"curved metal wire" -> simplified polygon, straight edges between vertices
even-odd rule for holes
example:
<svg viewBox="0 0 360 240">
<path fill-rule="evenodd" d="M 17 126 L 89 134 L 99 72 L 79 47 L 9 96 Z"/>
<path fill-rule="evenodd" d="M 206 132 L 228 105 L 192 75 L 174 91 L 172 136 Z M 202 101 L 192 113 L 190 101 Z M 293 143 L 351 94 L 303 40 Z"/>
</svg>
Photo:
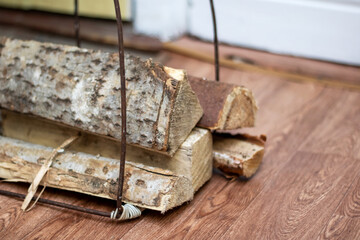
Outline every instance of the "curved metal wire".
<svg viewBox="0 0 360 240">
<path fill-rule="evenodd" d="M 210 4 L 211 8 L 213 25 L 214 43 L 214 52 L 215 58 L 214 56 L 215 62 L 215 80 L 218 81 L 219 81 L 219 56 L 218 45 L 217 28 L 216 18 L 214 5 L 213 0 L 210 0 Z"/>
<path fill-rule="evenodd" d="M 115 9 L 116 13 L 117 24 L 118 34 L 118 41 L 119 59 L 120 69 L 121 95 L 121 146 L 120 165 L 118 185 L 117 200 L 117 208 L 122 211 L 122 198 L 123 188 L 124 176 L 125 166 L 126 144 L 126 96 L 125 73 L 124 53 L 123 34 L 123 30 L 119 0 L 114 0 Z"/>
</svg>

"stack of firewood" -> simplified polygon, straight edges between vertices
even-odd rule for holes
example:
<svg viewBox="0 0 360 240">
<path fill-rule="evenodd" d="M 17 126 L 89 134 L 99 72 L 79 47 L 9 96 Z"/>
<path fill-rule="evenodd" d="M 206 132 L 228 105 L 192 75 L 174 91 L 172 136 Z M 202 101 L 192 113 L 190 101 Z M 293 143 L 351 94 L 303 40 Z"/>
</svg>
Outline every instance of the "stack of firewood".
<svg viewBox="0 0 360 240">
<path fill-rule="evenodd" d="M 67 149 L 58 154 L 45 179 L 47 186 L 74 191 L 111 199 L 116 199 L 119 164 L 121 127 L 120 91 L 118 55 L 110 53 L 54 44 L 31 41 L 24 41 L 1 38 L 0 43 L 0 103 L 2 117 L 0 143 L 0 178 L 31 182 L 46 157 L 65 140 L 74 135 L 81 134 L 80 138 Z M 124 200 L 137 206 L 164 212 L 192 199 L 196 191 L 211 178 L 213 166 L 218 168 L 227 174 L 234 174 L 250 177 L 254 174 L 262 160 L 265 139 L 242 135 L 236 136 L 215 133 L 218 129 L 224 131 L 254 126 L 257 107 L 251 91 L 243 87 L 195 78 L 187 75 L 185 71 L 171 68 L 155 63 L 151 60 L 143 61 L 136 57 L 126 55 L 127 127 L 127 149 L 124 188 Z"/>
</svg>

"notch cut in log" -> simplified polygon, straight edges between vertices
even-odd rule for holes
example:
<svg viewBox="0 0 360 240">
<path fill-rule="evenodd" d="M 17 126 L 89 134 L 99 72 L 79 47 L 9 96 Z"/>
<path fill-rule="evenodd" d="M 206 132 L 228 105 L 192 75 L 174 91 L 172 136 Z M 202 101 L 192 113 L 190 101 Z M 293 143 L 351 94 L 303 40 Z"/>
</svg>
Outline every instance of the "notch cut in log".
<svg viewBox="0 0 360 240">
<path fill-rule="evenodd" d="M 256 137 L 245 134 L 240 135 L 220 134 L 215 134 L 214 137 L 213 152 L 214 150 L 214 166 L 222 171 L 226 174 L 239 176 L 243 176 L 249 178 L 255 174 L 261 163 L 264 155 L 265 147 L 266 136 L 262 135 L 260 137 Z"/>
<path fill-rule="evenodd" d="M 212 137 L 210 132 L 205 129 L 195 128 L 178 150 L 172 158 L 168 156 L 132 146 L 128 146 L 126 154 L 126 161 L 146 167 L 161 169 L 166 172 L 170 172 L 177 176 L 184 176 L 190 181 L 193 192 L 197 191 L 211 176 L 212 172 Z M 2 110 L 2 120 L 3 136 L 24 141 L 28 143 L 54 148 L 58 147 L 62 142 L 72 136 L 76 135 L 78 132 L 71 128 L 57 125 L 52 122 L 32 116 L 17 113 L 6 110 Z M 119 159 L 120 153 L 120 143 L 111 139 L 100 137 L 92 134 L 82 133 L 80 138 L 67 149 L 74 152 L 80 152 L 112 159 Z"/>
<path fill-rule="evenodd" d="M 0 107 L 15 111 L 32 114 L 38 116 L 85 131 L 117 139 L 121 138 L 120 86 L 117 54 L 108 53 L 69 46 L 31 41 L 25 41 L 2 38 L 0 42 Z M 169 68 L 153 62 L 151 60 L 143 61 L 136 57 L 126 55 L 125 59 L 126 71 L 127 105 L 127 142 L 133 145 L 168 154 L 172 156 L 189 134 L 201 117 L 203 112 L 199 102 L 188 81 L 185 71 Z"/>
<path fill-rule="evenodd" d="M 244 87 L 226 83 L 205 80 L 197 77 L 189 76 L 189 80 L 192 88 L 196 94 L 204 111 L 204 114 L 199 122 L 197 126 L 214 130 L 232 130 L 245 127 L 253 127 L 255 124 L 255 119 L 258 107 L 251 91 Z"/>
</svg>

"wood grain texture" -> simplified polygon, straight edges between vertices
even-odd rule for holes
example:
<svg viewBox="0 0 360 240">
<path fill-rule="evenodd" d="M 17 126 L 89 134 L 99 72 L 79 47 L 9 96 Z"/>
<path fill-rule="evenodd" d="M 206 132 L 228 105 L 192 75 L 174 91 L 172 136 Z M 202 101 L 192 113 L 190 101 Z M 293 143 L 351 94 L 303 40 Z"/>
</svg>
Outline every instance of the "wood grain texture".
<svg viewBox="0 0 360 240">
<path fill-rule="evenodd" d="M 319 239 L 343 239 L 345 235 L 347 239 L 360 239 L 360 231 L 354 231 L 360 229 L 360 175 L 358 175 L 354 182 L 348 190 L 342 201 L 337 208 L 327 223 L 319 236 Z"/>
<path fill-rule="evenodd" d="M 157 232 L 166 227 L 172 229 L 172 233 L 164 232 L 159 236 L 165 239 L 174 236 L 189 238 L 202 235 L 202 239 L 223 237 L 233 239 L 260 236 L 265 236 L 269 230 L 265 231 L 261 227 L 264 223 L 258 220 L 258 215 L 254 215 L 250 210 L 245 217 L 242 213 L 252 205 L 255 199 L 265 207 L 276 195 L 276 189 L 268 185 L 289 172 L 282 168 L 287 165 L 295 164 L 294 157 L 304 139 L 312 140 L 308 137 L 316 126 L 322 126 L 326 123 L 331 130 L 330 117 L 334 114 L 353 112 L 357 112 L 353 109 L 344 109 L 343 105 L 354 106 L 355 100 L 360 98 L 359 94 L 321 88 L 308 84 L 301 85 L 257 75 L 254 76 L 246 73 L 232 73 L 223 69 L 223 74 L 233 81 L 241 74 L 244 78 L 242 83 L 248 85 L 258 97 L 260 106 L 258 127 L 251 132 L 268 134 L 269 139 L 267 151 L 263 164 L 257 174 L 247 182 L 226 183 L 214 178 L 203 188 L 206 193 L 200 192 L 191 204 L 190 208 L 165 218 L 152 217 L 148 219 L 143 219 L 140 224 L 129 231 L 125 236 L 131 239 L 135 239 L 140 236 L 139 231 L 150 239 L 152 236 L 151 231 Z M 184 64 L 181 58 L 177 56 L 173 61 L 178 65 L 185 65 L 189 72 L 198 70 L 199 62 L 188 62 Z M 288 173 L 300 178 L 304 172 L 308 171 L 309 167 L 302 166 L 298 170 L 294 170 Z M 331 196 L 340 194 L 344 185 L 338 184 L 326 199 L 331 202 Z M 237 227 L 236 219 L 244 220 L 244 227 Z M 274 200 L 277 204 L 281 205 L 287 202 L 287 197 L 280 200 Z M 269 216 L 266 222 L 276 222 L 276 216 Z M 260 193 L 265 190 L 270 194 L 267 198 L 261 197 Z M 345 158 L 348 164 L 356 162 L 353 158 Z M 317 161 L 324 161 L 328 157 L 320 155 Z M 211 74 L 212 66 L 208 66 L 206 75 Z M 303 185 L 299 185 L 296 191 L 301 193 Z M 319 232 L 322 227 L 316 226 L 313 231 Z M 359 166 L 354 165 L 349 171 L 357 170 Z M 317 180 L 312 180 L 312 176 L 309 176 L 309 181 L 315 184 Z M 308 161 L 311 167 L 315 166 L 316 162 Z M 336 170 L 332 170 L 332 176 L 339 174 Z M 230 234 L 224 235 L 229 229 L 233 229 Z M 285 181 L 290 187 L 294 182 Z M 352 179 L 348 179 L 345 184 L 350 184 Z M 332 112 L 327 111 L 336 105 Z M 185 214 L 185 216 L 174 216 L 178 214 Z M 268 209 L 261 214 L 267 213 L 271 209 Z M 332 207 L 338 203 L 334 200 Z M 257 210 L 261 211 L 262 207 L 258 206 Z M 301 228 L 302 224 L 300 222 L 297 228 Z M 344 160 L 338 157 L 337 162 Z M 354 149 L 354 144 L 348 147 Z M 280 115 L 274 115 L 274 111 Z M 189 214 L 184 213 L 191 210 Z M 268 84 L 269 80 L 273 84 Z"/>
<path fill-rule="evenodd" d="M 0 215 L 7 226 L 0 232 L 5 236 L 9 234 L 18 239 L 34 236 L 44 236 L 58 238 L 73 238 L 81 239 L 88 231 L 94 239 L 98 237 L 132 239 L 193 239 L 264 239 L 272 237 L 283 239 L 315 238 L 326 236 L 336 236 L 341 233 L 341 239 L 357 239 L 360 233 L 356 207 L 356 199 L 360 169 L 359 162 L 359 131 L 360 93 L 332 88 L 308 83 L 297 83 L 265 74 L 221 68 L 221 79 L 232 84 L 244 85 L 253 91 L 259 104 L 259 109 L 256 128 L 247 128 L 240 131 L 258 135 L 265 133 L 268 137 L 267 147 L 263 162 L 259 170 L 250 180 L 229 182 L 220 175 L 215 174 L 209 182 L 200 189 L 192 202 L 169 212 L 165 215 L 151 211 L 144 212 L 143 218 L 121 225 L 117 225 L 100 218 L 54 209 L 39 205 L 30 213 L 19 216 L 15 214 L 21 205 L 19 201 L 0 196 Z M 168 54 L 166 64 L 170 67 L 186 69 L 190 75 L 213 78 L 213 65 L 174 54 Z M 97 202 L 95 198 L 86 198 L 76 195 L 72 197 L 61 192 L 48 190 L 44 196 L 102 209 L 106 203 Z M 1 188 L 5 187 L 19 191 L 25 192 L 27 186 L 21 188 L 15 184 L 0 184 Z M 354 217 L 343 217 L 342 209 L 354 209 L 345 211 L 350 214 Z M 322 68 L 322 74 L 328 74 L 335 70 L 331 68 L 326 72 L 327 68 Z"/>
<path fill-rule="evenodd" d="M 121 139 L 121 110 L 119 106 L 120 90 L 118 55 L 104 52 L 56 44 L 6 39 L 0 54 L 0 106 L 15 111 L 31 114 L 86 131 L 118 139 Z M 144 61 L 137 57 L 126 55 L 125 59 L 127 98 L 127 143 L 168 154 L 172 156 L 194 127 L 201 117 L 203 112 L 196 96 L 190 86 L 185 72 L 163 66 L 150 60 Z"/>
</svg>

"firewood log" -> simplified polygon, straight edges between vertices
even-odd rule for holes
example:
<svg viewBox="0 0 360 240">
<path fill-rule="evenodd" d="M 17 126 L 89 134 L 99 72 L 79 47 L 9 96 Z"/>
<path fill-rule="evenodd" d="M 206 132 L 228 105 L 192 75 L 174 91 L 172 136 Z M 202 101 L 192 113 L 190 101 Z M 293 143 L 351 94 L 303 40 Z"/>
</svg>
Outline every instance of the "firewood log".
<svg viewBox="0 0 360 240">
<path fill-rule="evenodd" d="M 124 190 L 124 201 L 137 206 L 164 212 L 185 202 L 192 200 L 195 192 L 212 176 L 212 144 L 210 131 L 203 129 L 198 129 L 193 131 L 174 156 L 169 160 L 165 155 L 152 152 L 153 155 L 147 155 L 140 148 L 129 149 L 125 169 Z M 120 160 L 76 151 L 69 149 L 57 156 L 47 175 L 43 180 L 42 184 L 46 181 L 47 186 L 73 191 L 110 199 L 116 199 L 119 165 Z M 0 136 L 0 177 L 12 181 L 31 182 L 40 168 L 42 161 L 51 154 L 53 148 L 31 143 L 16 139 Z M 132 161 L 134 157 L 145 157 L 150 160 L 148 165 Z M 173 165 L 168 168 L 162 167 L 154 167 L 156 162 L 167 162 L 171 161 Z M 94 142 L 89 148 L 93 146 L 105 146 L 98 142 Z M 176 171 L 172 171 L 173 167 Z"/>
<path fill-rule="evenodd" d="M 0 107 L 20 112 L 33 114 L 56 122 L 101 135 L 105 135 L 120 140 L 121 130 L 120 88 L 118 55 L 104 52 L 56 44 L 28 41 L 14 40 L 3 38 L 0 42 Z M 136 57 L 125 55 L 127 99 L 127 143 L 141 147 L 168 154 L 172 156 L 189 134 L 201 117 L 203 112 L 198 100 L 189 83 L 185 71 L 169 68 L 156 63 L 151 60 L 143 61 Z"/>
</svg>

